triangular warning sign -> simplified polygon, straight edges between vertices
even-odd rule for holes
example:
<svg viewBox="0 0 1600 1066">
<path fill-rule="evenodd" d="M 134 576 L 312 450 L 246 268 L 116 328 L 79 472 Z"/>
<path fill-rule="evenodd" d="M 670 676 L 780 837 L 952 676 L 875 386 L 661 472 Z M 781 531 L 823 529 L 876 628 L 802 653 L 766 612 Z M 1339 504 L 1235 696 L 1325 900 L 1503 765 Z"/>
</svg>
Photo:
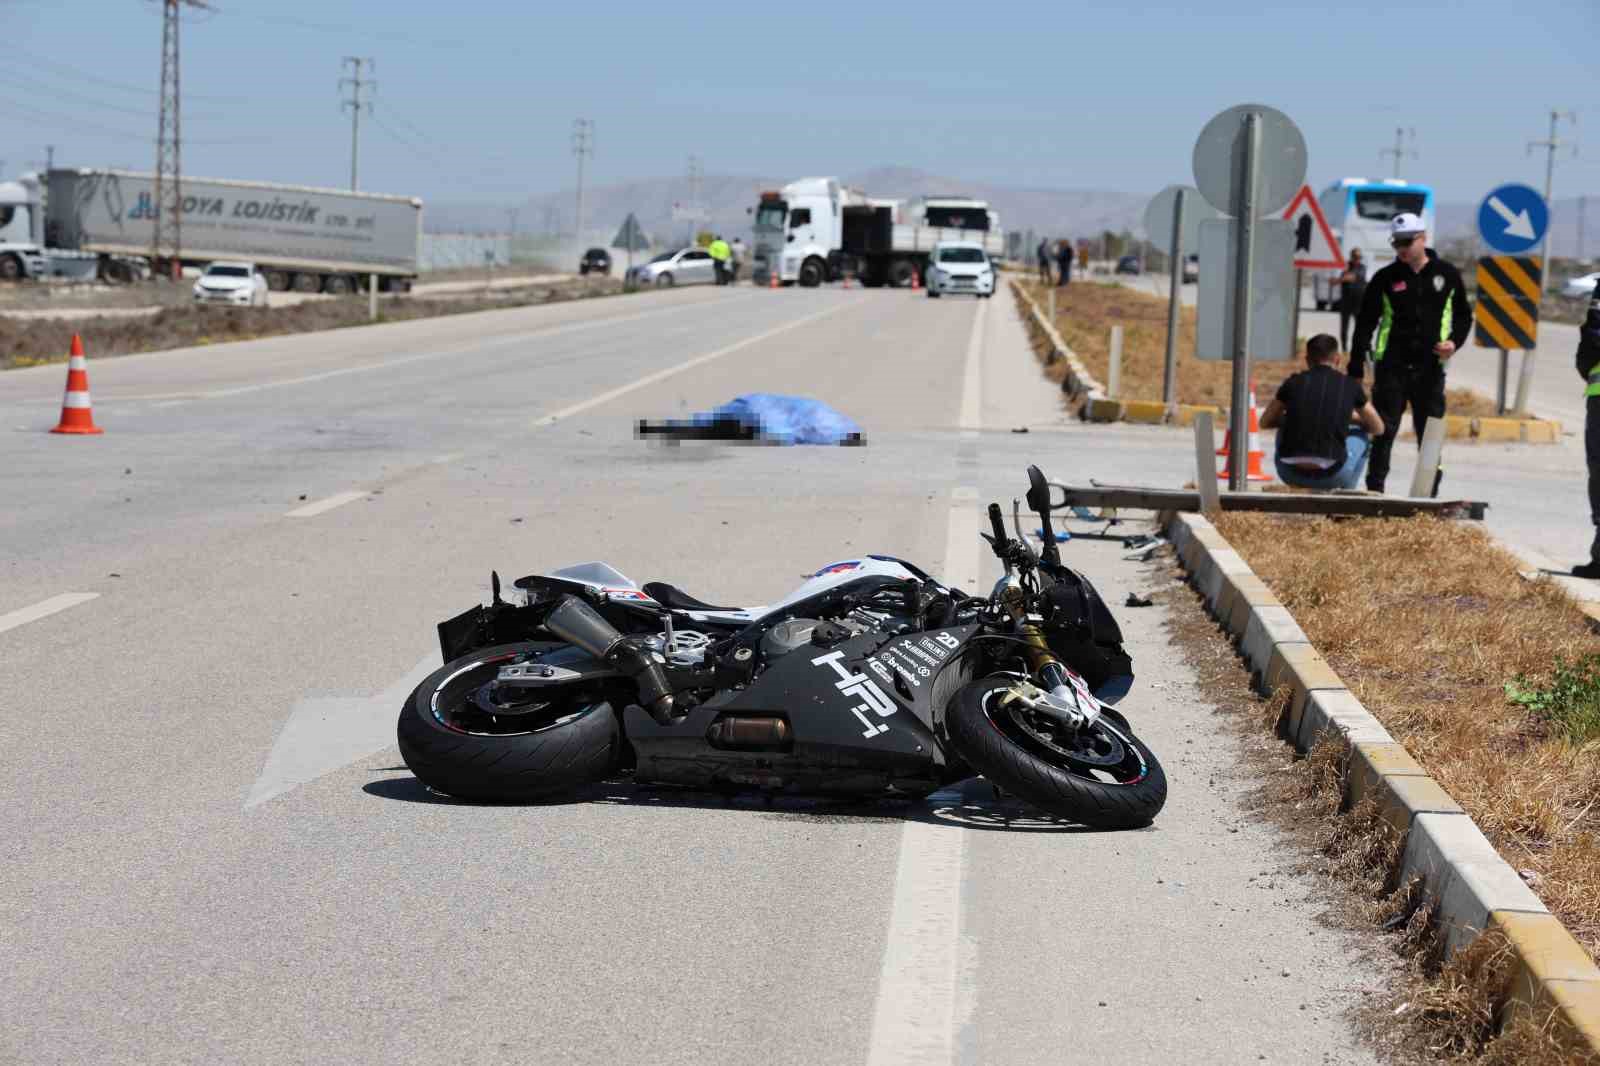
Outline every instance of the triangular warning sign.
<svg viewBox="0 0 1600 1066">
<path fill-rule="evenodd" d="M 614 238 L 611 247 L 633 251 L 642 251 L 648 249 L 649 244 L 634 214 L 630 212 Z"/>
<path fill-rule="evenodd" d="M 1334 269 L 1343 267 L 1345 263 L 1339 244 L 1322 213 L 1309 185 L 1303 185 L 1281 217 L 1294 225 L 1295 246 L 1294 267 L 1298 269 Z"/>
</svg>

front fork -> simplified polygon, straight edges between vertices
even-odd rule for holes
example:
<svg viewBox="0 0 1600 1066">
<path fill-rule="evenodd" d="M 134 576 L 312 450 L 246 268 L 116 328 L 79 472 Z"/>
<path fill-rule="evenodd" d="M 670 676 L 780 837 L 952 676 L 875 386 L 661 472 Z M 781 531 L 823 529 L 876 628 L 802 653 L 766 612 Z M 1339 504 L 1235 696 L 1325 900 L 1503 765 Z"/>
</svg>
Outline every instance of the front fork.
<svg viewBox="0 0 1600 1066">
<path fill-rule="evenodd" d="M 1018 635 L 1026 645 L 1025 654 L 1035 681 L 1017 681 L 1001 698 L 1002 707 L 1017 702 L 1078 730 L 1098 720 L 1101 707 L 1081 682 L 1051 652 L 1040 621 L 1026 614 L 1026 593 L 1013 575 L 1002 579 L 998 599 L 1016 624 Z"/>
</svg>

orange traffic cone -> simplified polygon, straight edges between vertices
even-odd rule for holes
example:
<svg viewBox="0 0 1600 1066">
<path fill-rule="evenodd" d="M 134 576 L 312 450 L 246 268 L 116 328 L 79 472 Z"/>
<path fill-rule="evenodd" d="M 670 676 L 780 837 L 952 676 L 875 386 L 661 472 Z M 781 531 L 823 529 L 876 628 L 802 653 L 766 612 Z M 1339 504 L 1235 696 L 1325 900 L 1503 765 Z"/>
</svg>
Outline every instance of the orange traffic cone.
<svg viewBox="0 0 1600 1066">
<path fill-rule="evenodd" d="M 850 284 L 851 274 L 847 269 L 842 276 L 842 288 L 846 290 L 850 289 Z"/>
<path fill-rule="evenodd" d="M 67 434 L 99 434 L 104 431 L 94 424 L 84 350 L 79 335 L 74 334 L 71 343 L 67 381 L 60 422 L 51 432 Z"/>
<path fill-rule="evenodd" d="M 914 269 L 911 281 L 911 290 L 915 291 L 921 289 L 920 278 L 920 273 Z"/>
<path fill-rule="evenodd" d="M 1275 480 L 1265 472 L 1263 468 L 1264 452 L 1260 443 L 1258 412 L 1253 381 L 1250 386 L 1250 405 L 1248 423 L 1247 461 L 1246 480 L 1251 481 L 1263 482 Z M 1234 459 L 1231 453 L 1231 428 L 1226 435 L 1223 446 L 1216 454 L 1227 457 L 1228 461 L 1218 473 L 1219 479 L 1228 477 Z"/>
<path fill-rule="evenodd" d="M 781 286 L 777 267 L 769 261 L 768 271 L 769 273 L 769 289 L 777 289 Z"/>
</svg>

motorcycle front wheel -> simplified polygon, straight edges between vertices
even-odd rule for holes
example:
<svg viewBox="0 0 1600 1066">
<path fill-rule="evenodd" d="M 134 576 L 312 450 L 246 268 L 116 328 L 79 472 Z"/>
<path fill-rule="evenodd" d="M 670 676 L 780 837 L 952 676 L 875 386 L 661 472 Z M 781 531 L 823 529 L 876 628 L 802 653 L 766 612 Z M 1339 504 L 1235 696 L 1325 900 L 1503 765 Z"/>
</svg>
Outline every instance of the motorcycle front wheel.
<svg viewBox="0 0 1600 1066">
<path fill-rule="evenodd" d="M 1001 698 L 1015 681 L 993 676 L 968 684 L 957 693 L 946 712 L 946 728 L 954 749 L 991 782 L 1046 811 L 1095 828 L 1114 829 L 1137 828 L 1150 824 L 1166 802 L 1167 786 L 1163 770 L 1153 753 L 1134 735 L 1124 719 L 1109 712 L 1083 730 L 1071 730 L 1055 720 L 1036 713 L 1017 702 L 1004 703 Z"/>
<path fill-rule="evenodd" d="M 540 798 L 607 777 L 619 764 L 621 743 L 617 717 L 603 687 L 578 682 L 541 689 L 503 689 L 493 684 L 502 665 L 537 658 L 552 646 L 521 643 L 481 648 L 449 663 L 433 673 L 412 692 L 400 710 L 397 738 L 401 756 L 415 776 L 432 789 L 458 798 L 485 801 L 514 801 Z"/>
</svg>

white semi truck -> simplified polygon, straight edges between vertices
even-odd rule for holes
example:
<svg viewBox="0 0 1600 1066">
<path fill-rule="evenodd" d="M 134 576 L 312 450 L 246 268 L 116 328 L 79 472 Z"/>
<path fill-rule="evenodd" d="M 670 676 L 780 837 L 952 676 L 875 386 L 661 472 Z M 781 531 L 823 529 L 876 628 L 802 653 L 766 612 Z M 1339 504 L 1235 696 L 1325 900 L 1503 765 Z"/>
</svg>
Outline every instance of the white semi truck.
<svg viewBox="0 0 1600 1066">
<path fill-rule="evenodd" d="M 964 197 L 922 197 L 905 202 L 873 198 L 830 177 L 800 179 L 776 190 L 762 192 L 753 213 L 752 276 L 756 284 L 767 285 L 775 271 L 780 282 L 810 287 L 853 274 L 867 287 L 910 285 L 913 276 L 925 276 L 929 251 L 940 241 L 967 241 L 981 244 L 992 258 L 1004 254 L 1004 238 L 996 215 L 985 202 Z"/>
<path fill-rule="evenodd" d="M 181 187 L 181 263 L 201 267 L 215 260 L 241 260 L 256 263 L 272 289 L 340 294 L 362 287 L 376 274 L 381 291 L 406 290 L 417 275 L 423 204 L 416 198 L 273 184 L 184 177 Z M 102 169 L 54 169 L 43 178 L 26 174 L 20 182 L 0 184 L 0 281 L 53 276 L 95 277 L 114 282 L 131 281 L 148 273 L 155 217 L 154 178 L 148 174 Z"/>
</svg>

